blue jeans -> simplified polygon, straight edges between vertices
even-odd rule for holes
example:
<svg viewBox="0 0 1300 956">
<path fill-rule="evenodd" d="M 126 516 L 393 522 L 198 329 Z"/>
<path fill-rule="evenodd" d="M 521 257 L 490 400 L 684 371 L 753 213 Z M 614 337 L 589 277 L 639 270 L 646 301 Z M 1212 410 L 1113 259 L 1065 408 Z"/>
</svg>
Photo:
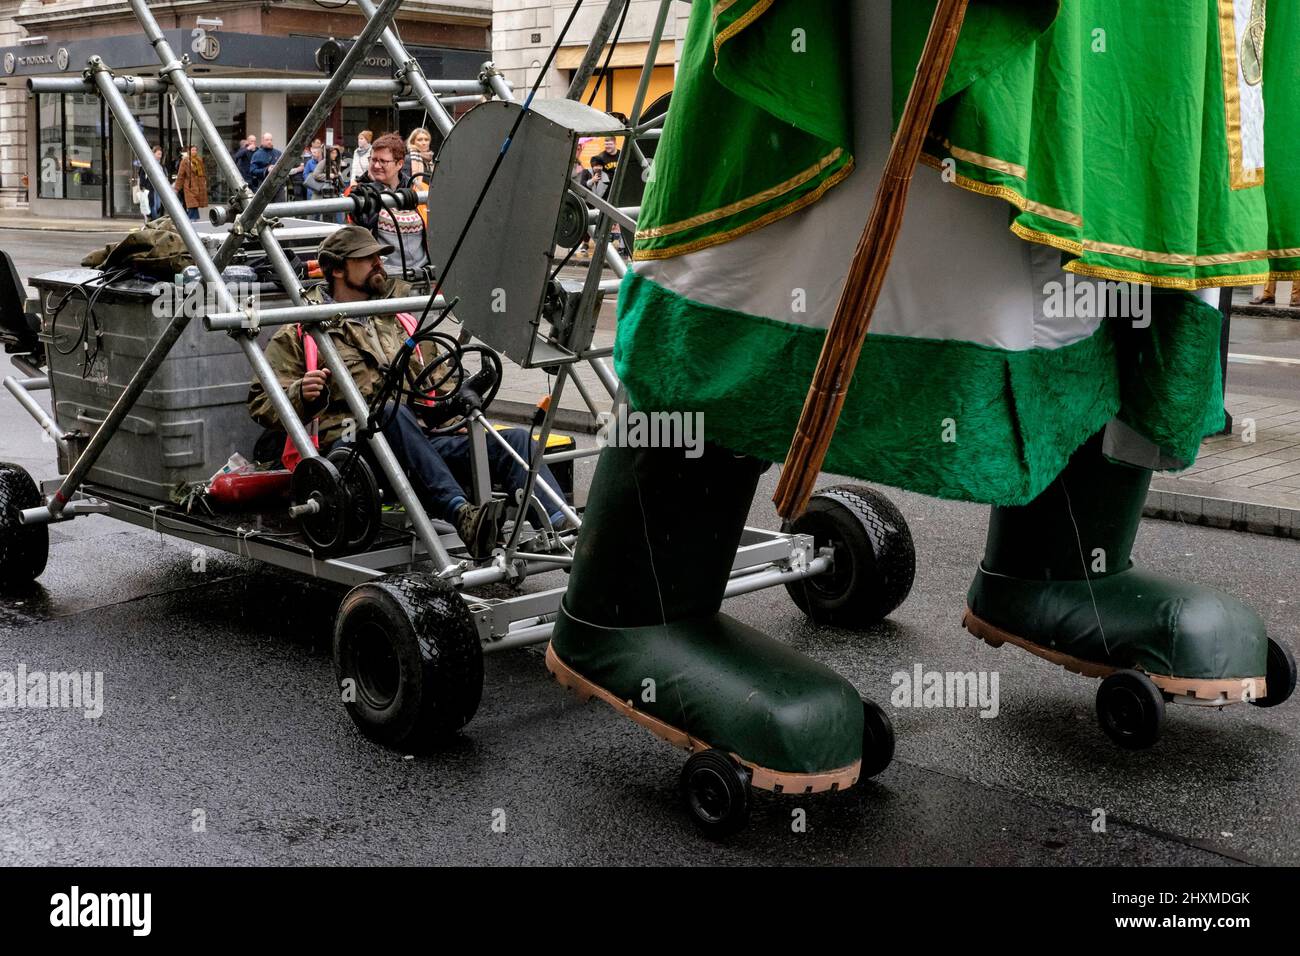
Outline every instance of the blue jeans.
<svg viewBox="0 0 1300 956">
<path fill-rule="evenodd" d="M 410 479 L 418 497 L 432 516 L 454 521 L 452 502 L 458 498 L 468 498 L 462 483 L 472 484 L 469 435 L 434 437 L 425 435 L 418 419 L 408 407 L 402 406 L 383 432 L 399 463 Z M 512 502 L 517 490 L 524 487 L 528 471 L 512 458 L 498 442 L 487 435 L 486 443 L 491 481 L 502 486 Z M 498 432 L 516 452 L 528 462 L 536 446 L 529 430 L 520 428 Z M 563 493 L 549 468 L 543 465 L 538 476 L 563 499 Z M 560 509 L 545 493 L 534 492 L 548 515 L 553 515 Z"/>
</svg>

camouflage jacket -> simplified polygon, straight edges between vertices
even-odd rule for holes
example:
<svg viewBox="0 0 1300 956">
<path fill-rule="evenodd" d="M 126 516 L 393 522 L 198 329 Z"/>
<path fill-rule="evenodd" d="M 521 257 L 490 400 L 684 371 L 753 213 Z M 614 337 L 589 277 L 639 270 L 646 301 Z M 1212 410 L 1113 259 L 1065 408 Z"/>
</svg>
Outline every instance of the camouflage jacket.
<svg viewBox="0 0 1300 956">
<path fill-rule="evenodd" d="M 292 324 L 279 328 L 266 347 L 267 360 L 303 422 L 318 421 L 320 447 L 325 448 L 349 431 L 355 432 L 365 425 L 353 416 L 336 381 L 337 371 L 331 370 L 328 396 L 323 394 L 315 403 L 305 404 L 301 389 L 301 380 L 306 371 L 304 343 L 298 325 Z M 368 401 L 381 383 L 386 370 L 408 336 L 394 315 L 377 315 L 360 318 L 345 318 L 330 324 L 329 333 L 352 378 Z M 272 403 L 259 381 L 254 380 L 250 386 L 248 405 L 252 418 L 266 428 L 282 428 Z M 307 292 L 305 298 L 310 305 L 331 302 L 322 286 Z M 400 279 L 390 279 L 388 297 L 408 295 L 408 287 Z M 416 375 L 424 366 L 424 357 L 418 353 L 411 358 L 410 375 Z M 422 348 L 427 352 L 430 346 L 427 342 Z"/>
</svg>

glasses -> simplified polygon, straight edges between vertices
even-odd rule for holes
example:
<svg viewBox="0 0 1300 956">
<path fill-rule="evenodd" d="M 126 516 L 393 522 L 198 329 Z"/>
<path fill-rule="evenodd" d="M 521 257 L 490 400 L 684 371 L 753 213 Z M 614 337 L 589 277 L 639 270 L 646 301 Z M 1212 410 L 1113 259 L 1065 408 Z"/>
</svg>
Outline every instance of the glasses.
<svg viewBox="0 0 1300 956">
<path fill-rule="evenodd" d="M 370 165 L 388 166 L 393 165 L 397 165 L 398 161 L 394 159 L 386 160 L 372 157 L 370 161 Z"/>
</svg>

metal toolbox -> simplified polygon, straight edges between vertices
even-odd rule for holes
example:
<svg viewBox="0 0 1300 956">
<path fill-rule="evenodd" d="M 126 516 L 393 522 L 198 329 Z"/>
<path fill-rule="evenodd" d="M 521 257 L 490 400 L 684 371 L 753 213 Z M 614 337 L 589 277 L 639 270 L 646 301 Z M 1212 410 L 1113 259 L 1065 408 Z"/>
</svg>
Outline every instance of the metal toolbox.
<svg viewBox="0 0 1300 956">
<path fill-rule="evenodd" d="M 236 451 L 250 458 L 261 428 L 250 418 L 246 404 L 251 374 L 244 352 L 228 334 L 205 331 L 201 314 L 196 314 L 86 478 L 110 488 L 165 501 L 176 484 L 209 478 Z M 30 280 L 40 296 L 42 335 L 47 344 L 52 408 L 58 425 L 74 435 L 69 451 L 74 459 L 99 426 L 179 306 L 198 310 L 199 300 L 184 298 L 195 287 L 131 278 L 105 284 L 99 270 L 69 269 L 42 274 Z M 60 472 L 66 472 L 69 463 L 61 455 Z"/>
</svg>

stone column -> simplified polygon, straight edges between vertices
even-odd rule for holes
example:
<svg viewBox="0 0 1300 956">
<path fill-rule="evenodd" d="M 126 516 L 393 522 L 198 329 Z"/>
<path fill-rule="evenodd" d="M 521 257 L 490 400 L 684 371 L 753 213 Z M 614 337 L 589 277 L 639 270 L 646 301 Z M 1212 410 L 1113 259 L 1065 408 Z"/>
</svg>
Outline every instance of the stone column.
<svg viewBox="0 0 1300 956">
<path fill-rule="evenodd" d="M 21 177 L 29 172 L 27 152 L 29 112 L 28 94 L 21 82 L 10 79 L 11 85 L 0 89 L 0 209 L 26 208 L 27 192 L 21 185 Z M 22 5 L 22 0 L 0 0 L 0 47 L 15 46 L 26 33 L 13 19 Z"/>
</svg>

